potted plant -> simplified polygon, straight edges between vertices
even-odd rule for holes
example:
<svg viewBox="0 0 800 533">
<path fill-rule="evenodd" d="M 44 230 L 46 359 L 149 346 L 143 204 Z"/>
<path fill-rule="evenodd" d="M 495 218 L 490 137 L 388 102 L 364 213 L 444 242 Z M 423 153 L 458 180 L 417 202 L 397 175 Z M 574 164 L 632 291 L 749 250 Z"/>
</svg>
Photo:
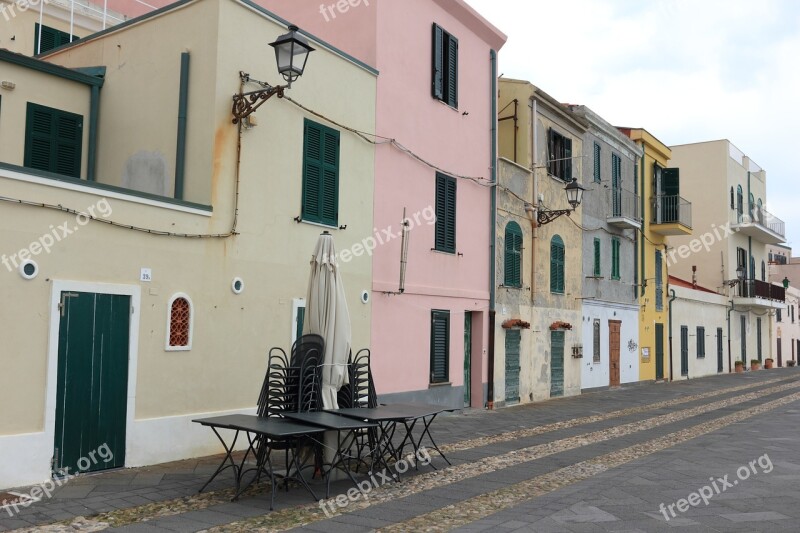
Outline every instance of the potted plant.
<svg viewBox="0 0 800 533">
<path fill-rule="evenodd" d="M 766 358 L 764 361 L 765 365 L 765 369 L 772 369 L 774 364 L 774 360 L 771 358 Z"/>
<path fill-rule="evenodd" d="M 751 362 L 751 370 L 759 370 L 760 368 L 760 361 L 757 359 L 751 359 L 750 364 Z"/>
<path fill-rule="evenodd" d="M 743 373 L 744 371 L 744 364 L 742 361 L 738 360 L 736 361 L 735 362 L 735 372 L 738 373 Z"/>
</svg>

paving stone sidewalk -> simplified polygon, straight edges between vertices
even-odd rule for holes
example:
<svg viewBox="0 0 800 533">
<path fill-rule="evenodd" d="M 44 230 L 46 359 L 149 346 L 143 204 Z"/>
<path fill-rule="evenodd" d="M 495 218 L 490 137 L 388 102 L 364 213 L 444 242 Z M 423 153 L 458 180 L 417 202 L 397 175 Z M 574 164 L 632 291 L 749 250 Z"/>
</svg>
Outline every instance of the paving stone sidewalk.
<svg viewBox="0 0 800 533">
<path fill-rule="evenodd" d="M 430 512 L 430 530 L 439 530 L 436 514 L 448 506 L 471 513 L 470 499 L 630 446 L 670 436 L 683 429 L 751 409 L 800 391 L 795 388 L 725 405 L 716 410 L 649 428 L 650 419 L 774 388 L 800 382 L 799 369 L 777 369 L 674 382 L 633 386 L 494 411 L 470 410 L 437 419 L 432 432 L 458 470 L 468 477 L 428 491 L 424 487 L 438 476 L 427 467 L 408 473 L 394 491 L 406 488 L 409 495 L 359 510 L 307 522 L 305 531 L 366 531 L 400 524 Z M 800 493 L 795 487 L 800 476 L 800 407 L 796 401 L 616 467 L 469 523 L 462 530 L 583 531 L 656 531 L 688 526 L 698 531 L 757 531 L 788 528 L 797 525 Z M 56 490 L 52 498 L 35 503 L 15 514 L 0 510 L 0 531 L 28 528 L 39 530 L 199 531 L 209 529 L 250 531 L 270 518 L 310 511 L 311 497 L 300 487 L 276 494 L 275 513 L 269 515 L 269 493 L 262 489 L 230 503 L 231 478 L 223 472 L 208 488 L 205 496 L 196 493 L 216 468 L 221 455 L 142 468 L 121 470 L 75 478 Z M 659 514 L 659 503 L 671 504 L 707 483 L 710 476 L 722 476 L 768 452 L 775 471 L 749 479 L 738 491 L 718 495 L 713 502 L 667 520 Z M 525 449 L 582 438 L 585 433 L 618 431 L 623 424 L 642 424 L 642 429 L 621 437 L 582 443 L 574 448 L 504 469 L 501 464 Z M 490 462 L 500 460 L 499 467 L 475 477 L 468 469 L 477 461 Z M 337 481 L 331 495 L 346 493 L 351 484 Z M 571 421 L 595 415 L 598 419 L 570 426 Z M 555 424 L 552 430 L 537 434 L 532 428 Z M 689 402 L 653 408 L 662 402 L 683 401 Z M 446 466 L 442 459 L 434 455 L 434 466 Z M 625 416 L 604 416 L 625 409 Z M 75 517 L 88 517 L 87 522 L 74 522 Z M 693 401 L 695 395 L 715 394 Z M 716 393 L 741 386 L 747 389 Z M 45 526 L 59 521 L 63 526 Z"/>
</svg>

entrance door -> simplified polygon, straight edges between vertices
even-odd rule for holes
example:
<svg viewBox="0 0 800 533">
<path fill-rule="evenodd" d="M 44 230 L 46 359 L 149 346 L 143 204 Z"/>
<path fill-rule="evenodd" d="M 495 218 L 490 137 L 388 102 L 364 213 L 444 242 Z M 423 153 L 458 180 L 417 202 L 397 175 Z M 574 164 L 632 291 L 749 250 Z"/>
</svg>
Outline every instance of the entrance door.
<svg viewBox="0 0 800 533">
<path fill-rule="evenodd" d="M 615 320 L 609 320 L 609 383 L 612 387 L 620 385 L 620 339 L 621 321 Z"/>
<path fill-rule="evenodd" d="M 688 326 L 681 326 L 680 333 L 680 371 L 682 376 L 688 376 L 689 371 L 688 366 L 689 357 L 688 354 L 689 349 L 688 346 Z"/>
<path fill-rule="evenodd" d="M 656 380 L 664 380 L 664 327 L 663 323 L 655 323 L 655 363 L 656 367 L 655 372 L 656 376 Z"/>
<path fill-rule="evenodd" d="M 471 351 L 472 319 L 472 313 L 469 311 L 465 311 L 464 332 L 464 407 L 471 407 Z"/>
<path fill-rule="evenodd" d="M 782 341 L 780 337 L 778 337 L 777 340 L 777 366 L 780 367 L 782 366 Z"/>
<path fill-rule="evenodd" d="M 717 342 L 717 372 L 723 372 L 723 332 L 722 328 L 717 328 L 717 336 L 716 334 Z"/>
<path fill-rule="evenodd" d="M 551 386 L 550 397 L 556 397 L 563 396 L 564 377 L 564 349 L 565 331 L 554 331 L 551 331 L 551 363 L 550 367 L 551 373 Z"/>
<path fill-rule="evenodd" d="M 521 334 L 520 330 L 512 329 L 508 329 L 505 333 L 505 398 L 506 404 L 512 404 L 520 402 L 519 386 L 520 364 L 520 354 Z"/>
<path fill-rule="evenodd" d="M 60 310 L 55 438 L 54 471 L 64 473 L 67 468 L 69 473 L 95 471 L 124 466 L 125 452 L 129 334 L 131 307 L 131 296 L 77 292 L 61 292 Z"/>
</svg>

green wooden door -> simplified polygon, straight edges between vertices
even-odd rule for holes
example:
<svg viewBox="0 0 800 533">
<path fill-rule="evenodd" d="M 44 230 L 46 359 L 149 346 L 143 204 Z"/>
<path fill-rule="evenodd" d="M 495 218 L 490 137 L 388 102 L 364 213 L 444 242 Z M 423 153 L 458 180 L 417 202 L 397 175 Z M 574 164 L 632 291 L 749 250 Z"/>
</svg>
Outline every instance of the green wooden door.
<svg viewBox="0 0 800 533">
<path fill-rule="evenodd" d="M 89 472 L 124 466 L 125 450 L 128 369 L 129 325 L 131 309 L 130 296 L 72 292 L 62 292 L 59 338 L 54 471 L 58 473 Z"/>
<path fill-rule="evenodd" d="M 464 332 L 464 407 L 471 407 L 471 347 L 472 313 L 469 311 L 465 311 Z"/>
<path fill-rule="evenodd" d="M 656 380 L 660 380 L 664 379 L 664 327 L 663 323 L 655 323 L 655 363 L 656 367 L 655 372 L 656 376 Z"/>
<path fill-rule="evenodd" d="M 723 332 L 722 328 L 717 328 L 717 333 L 716 337 L 717 341 L 717 371 L 722 372 L 724 367 L 723 360 Z"/>
<path fill-rule="evenodd" d="M 506 404 L 511 404 L 518 403 L 520 399 L 519 388 L 520 360 L 520 345 L 521 335 L 520 330 L 508 329 L 505 333 L 505 400 Z"/>
<path fill-rule="evenodd" d="M 689 359 L 688 354 L 688 326 L 681 326 L 680 335 L 680 340 L 681 344 L 680 347 L 681 355 L 680 366 L 681 376 L 688 376 L 689 369 L 688 368 L 688 363 Z"/>
<path fill-rule="evenodd" d="M 550 366 L 551 374 L 551 386 L 550 397 L 556 397 L 563 396 L 564 380 L 564 351 L 565 331 L 551 331 L 551 362 Z"/>
</svg>

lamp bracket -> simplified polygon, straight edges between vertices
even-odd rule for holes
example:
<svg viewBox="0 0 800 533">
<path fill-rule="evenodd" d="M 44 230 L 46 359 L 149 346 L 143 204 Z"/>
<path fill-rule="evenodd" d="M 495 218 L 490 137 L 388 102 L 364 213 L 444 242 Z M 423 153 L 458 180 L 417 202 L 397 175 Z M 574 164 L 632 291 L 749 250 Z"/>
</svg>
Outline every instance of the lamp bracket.
<svg viewBox="0 0 800 533">
<path fill-rule="evenodd" d="M 561 216 L 564 215 L 570 216 L 573 210 L 572 209 L 552 210 L 543 209 L 541 207 L 537 209 L 537 222 L 539 226 L 545 225 L 551 222 Z"/>
<path fill-rule="evenodd" d="M 250 78 L 248 74 L 240 71 L 240 79 L 243 84 L 250 82 L 260 85 L 262 89 L 247 92 L 243 92 L 233 95 L 232 113 L 233 115 L 232 123 L 237 124 L 246 117 L 253 113 L 265 102 L 271 97 L 276 95 L 281 99 L 284 95 L 284 89 L 288 87 L 284 85 L 271 86 L 270 84 Z"/>
</svg>

